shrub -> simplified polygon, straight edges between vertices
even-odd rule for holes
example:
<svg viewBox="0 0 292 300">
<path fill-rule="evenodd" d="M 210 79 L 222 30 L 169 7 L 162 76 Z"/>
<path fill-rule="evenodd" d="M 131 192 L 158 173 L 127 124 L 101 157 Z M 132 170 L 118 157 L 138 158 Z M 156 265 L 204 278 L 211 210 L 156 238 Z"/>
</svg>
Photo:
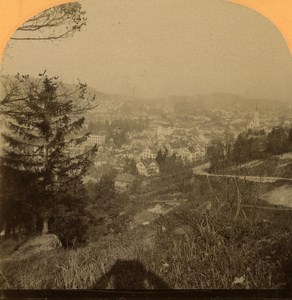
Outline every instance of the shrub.
<svg viewBox="0 0 292 300">
<path fill-rule="evenodd" d="M 81 245 L 85 244 L 87 240 L 87 235 L 86 237 L 87 229 L 86 218 L 81 216 L 77 213 L 68 212 L 66 213 L 55 217 L 50 227 L 50 231 L 58 236 L 62 244 L 66 248 L 74 248 Z"/>
</svg>

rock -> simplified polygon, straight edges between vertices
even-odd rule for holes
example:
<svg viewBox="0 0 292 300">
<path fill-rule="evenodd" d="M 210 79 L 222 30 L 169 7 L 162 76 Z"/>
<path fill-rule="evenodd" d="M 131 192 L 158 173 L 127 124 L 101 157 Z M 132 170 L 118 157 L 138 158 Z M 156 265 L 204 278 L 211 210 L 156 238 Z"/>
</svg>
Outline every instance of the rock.
<svg viewBox="0 0 292 300">
<path fill-rule="evenodd" d="M 174 233 L 178 235 L 186 235 L 188 236 L 193 234 L 193 230 L 191 226 L 187 225 L 182 225 L 184 226 L 181 226 L 175 229 Z"/>
<path fill-rule="evenodd" d="M 54 249 L 62 247 L 62 243 L 61 242 L 57 236 L 53 234 L 43 234 L 45 235 L 41 235 L 31 238 L 22 244 L 18 249 L 18 250 L 13 253 L 12 256 L 13 259 L 25 259 L 33 255 L 38 254 L 45 251 L 50 251 Z"/>
</svg>

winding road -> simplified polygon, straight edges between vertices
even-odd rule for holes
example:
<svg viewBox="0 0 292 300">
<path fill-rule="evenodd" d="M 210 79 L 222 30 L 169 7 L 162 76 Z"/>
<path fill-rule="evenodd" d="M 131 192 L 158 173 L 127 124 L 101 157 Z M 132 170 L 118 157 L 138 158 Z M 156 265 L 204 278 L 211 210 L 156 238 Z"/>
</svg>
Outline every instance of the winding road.
<svg viewBox="0 0 292 300">
<path fill-rule="evenodd" d="M 261 183 L 270 183 L 278 181 L 291 181 L 292 183 L 292 178 L 275 177 L 257 176 L 236 175 L 222 174 L 214 174 L 206 172 L 206 168 L 207 170 L 210 166 L 209 162 L 207 163 L 194 168 L 193 169 L 193 174 L 199 176 L 217 177 L 234 178 Z"/>
</svg>

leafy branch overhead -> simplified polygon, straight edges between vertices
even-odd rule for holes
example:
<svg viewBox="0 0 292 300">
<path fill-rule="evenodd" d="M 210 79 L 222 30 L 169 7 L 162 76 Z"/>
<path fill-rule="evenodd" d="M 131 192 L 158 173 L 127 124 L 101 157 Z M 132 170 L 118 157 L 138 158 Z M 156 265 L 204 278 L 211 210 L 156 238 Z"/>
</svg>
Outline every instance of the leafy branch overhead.
<svg viewBox="0 0 292 300">
<path fill-rule="evenodd" d="M 21 40 L 57 40 L 65 38 L 72 37 L 74 33 L 80 31 L 82 27 L 86 25 L 85 11 L 83 11 L 80 3 L 75 2 L 56 6 L 44 11 L 25 22 L 22 26 L 21 25 L 11 39 L 20 41 Z"/>
</svg>

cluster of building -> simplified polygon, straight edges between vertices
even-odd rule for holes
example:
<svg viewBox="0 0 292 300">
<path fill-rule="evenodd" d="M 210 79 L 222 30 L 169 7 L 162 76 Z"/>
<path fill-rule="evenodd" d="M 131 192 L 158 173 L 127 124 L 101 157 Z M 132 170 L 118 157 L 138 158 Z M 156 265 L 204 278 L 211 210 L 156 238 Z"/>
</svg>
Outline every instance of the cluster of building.
<svg viewBox="0 0 292 300">
<path fill-rule="evenodd" d="M 109 162 L 120 172 L 123 168 L 123 163 L 126 159 L 130 159 L 135 162 L 139 175 L 152 176 L 159 173 L 159 167 L 156 161 L 159 150 L 163 153 L 167 152 L 169 156 L 175 155 L 177 159 L 182 160 L 184 164 L 191 164 L 204 159 L 206 152 L 206 148 L 207 144 L 202 140 L 195 145 L 193 140 L 189 140 L 189 142 L 169 139 L 159 140 L 156 139 L 149 134 L 147 135 L 143 132 L 137 134 L 131 139 L 129 139 L 129 143 L 125 144 L 120 147 L 115 146 L 112 141 L 105 142 L 105 137 L 97 135 L 89 136 L 87 144 L 91 145 L 98 144 L 99 149 L 94 161 L 95 166 L 98 167 Z"/>
<path fill-rule="evenodd" d="M 206 149 L 211 139 L 220 137 L 223 138 L 227 136 L 232 139 L 235 140 L 239 133 L 246 129 L 268 129 L 271 122 L 275 123 L 274 116 L 268 116 L 272 119 L 268 121 L 267 116 L 261 116 L 261 125 L 258 109 L 247 120 L 245 112 L 236 112 L 229 110 L 214 112 L 219 115 L 217 119 L 205 114 L 190 116 L 186 119 L 182 118 L 177 118 L 172 121 L 167 120 L 159 115 L 148 115 L 149 123 L 149 127 L 139 132 L 134 128 L 127 133 L 127 142 L 120 147 L 117 147 L 112 140 L 108 140 L 105 133 L 95 134 L 90 135 L 86 143 L 87 147 L 97 144 L 99 148 L 94 161 L 94 165 L 97 169 L 110 164 L 118 173 L 116 180 L 116 184 L 117 190 L 126 190 L 131 186 L 136 176 L 127 173 L 126 167 L 127 161 L 132 160 L 135 164 L 138 175 L 146 177 L 158 176 L 160 170 L 156 159 L 159 151 L 170 156 L 174 156 L 186 165 L 191 165 L 205 160 L 206 156 Z"/>
<path fill-rule="evenodd" d="M 128 142 L 120 147 L 117 147 L 112 140 L 106 140 L 106 136 L 102 134 L 98 134 L 90 135 L 85 144 L 81 147 L 90 147 L 96 144 L 98 146 L 98 150 L 94 159 L 94 165 L 95 169 L 102 169 L 103 166 L 110 165 L 117 171 L 118 175 L 115 182 L 117 191 L 125 191 L 131 186 L 134 180 L 135 176 L 126 173 L 126 166 L 130 159 L 136 168 L 137 175 L 145 177 L 151 177 L 159 175 L 160 171 L 159 165 L 156 159 L 159 151 L 163 154 L 167 153 L 168 157 L 175 155 L 176 159 L 181 160 L 185 165 L 190 165 L 196 162 L 204 160 L 206 153 L 207 142 L 199 137 L 195 139 L 186 129 L 183 134 L 174 134 L 179 129 L 164 126 L 160 124 L 154 131 L 152 128 L 138 132 L 133 131 L 128 134 Z M 75 151 L 83 152 L 81 148 L 75 149 Z"/>
</svg>

